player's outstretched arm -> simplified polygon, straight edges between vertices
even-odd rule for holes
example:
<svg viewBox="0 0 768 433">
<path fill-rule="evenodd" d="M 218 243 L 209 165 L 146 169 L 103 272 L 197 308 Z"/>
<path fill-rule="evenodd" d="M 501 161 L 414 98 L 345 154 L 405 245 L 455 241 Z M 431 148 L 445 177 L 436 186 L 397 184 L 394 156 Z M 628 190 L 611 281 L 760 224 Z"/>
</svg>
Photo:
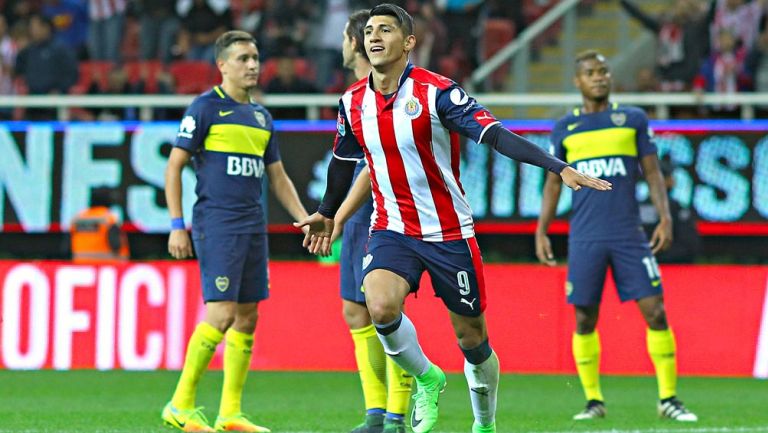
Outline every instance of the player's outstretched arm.
<svg viewBox="0 0 768 433">
<path fill-rule="evenodd" d="M 305 238 L 302 245 L 312 253 L 325 256 L 330 254 L 331 238 L 333 231 L 335 215 L 345 198 L 349 190 L 357 161 L 351 160 L 344 160 L 333 157 L 328 167 L 326 191 L 316 213 L 301 221 L 295 222 L 294 226 L 303 230 L 306 226 Z"/>
<path fill-rule="evenodd" d="M 359 174 L 347 196 L 336 213 L 334 220 L 335 224 L 331 239 L 331 243 L 341 236 L 343 229 L 345 223 L 367 200 L 371 198 L 372 190 L 370 178 L 370 173 L 367 165 Z"/>
<path fill-rule="evenodd" d="M 550 240 L 547 234 L 549 226 L 555 217 L 557 204 L 561 193 L 562 183 L 560 176 L 551 172 L 547 174 L 543 191 L 542 206 L 537 225 L 535 236 L 535 244 L 537 257 L 540 262 L 549 266 L 556 266 L 556 261 L 552 249 Z"/>
<path fill-rule="evenodd" d="M 171 151 L 166 168 L 165 175 L 165 194 L 170 216 L 172 220 L 180 220 L 183 218 L 182 207 L 182 188 L 181 175 L 183 169 L 190 159 L 190 153 L 178 147 L 174 147 Z M 168 251 L 174 258 L 179 259 L 190 257 L 193 255 L 192 244 L 189 235 L 184 227 L 180 227 L 171 229 L 168 244 Z"/>
<path fill-rule="evenodd" d="M 612 184 L 605 180 L 586 175 L 576 170 L 569 166 L 567 166 L 560 172 L 560 176 L 565 184 L 574 191 L 578 191 L 583 187 L 591 188 L 600 191 L 608 191 L 612 189 Z"/>
</svg>

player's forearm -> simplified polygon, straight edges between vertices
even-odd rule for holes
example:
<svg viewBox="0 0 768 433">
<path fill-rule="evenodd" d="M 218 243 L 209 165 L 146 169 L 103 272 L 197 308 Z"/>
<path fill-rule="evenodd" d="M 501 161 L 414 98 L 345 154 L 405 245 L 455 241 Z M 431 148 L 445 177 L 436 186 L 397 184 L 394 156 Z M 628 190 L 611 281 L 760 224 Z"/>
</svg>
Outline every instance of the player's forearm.
<svg viewBox="0 0 768 433">
<path fill-rule="evenodd" d="M 511 132 L 502 126 L 498 125 L 490 128 L 485 134 L 482 141 L 492 147 L 500 153 L 510 158 L 544 168 L 550 172 L 559 174 L 568 164 L 550 154 L 532 142 L 518 135 Z"/>
<path fill-rule="evenodd" d="M 337 224 L 344 224 L 365 202 L 371 198 L 371 190 L 370 175 L 367 166 L 358 176 L 353 185 L 346 198 L 336 213 L 335 220 Z"/>
<path fill-rule="evenodd" d="M 661 220 L 671 221 L 671 215 L 665 182 L 661 173 L 657 156 L 654 154 L 644 156 L 641 160 L 641 166 L 647 183 L 649 188 L 649 192 L 651 200 Z"/>
<path fill-rule="evenodd" d="M 169 164 L 166 169 L 165 174 L 165 196 L 169 213 L 171 218 L 179 218 L 183 217 L 182 204 L 182 194 L 181 167 L 177 167 L 171 164 Z"/>
<path fill-rule="evenodd" d="M 337 211 L 343 202 L 352 183 L 356 162 L 354 161 L 343 160 L 333 157 L 328 168 L 326 191 L 318 208 L 318 213 L 327 218 L 333 219 Z"/>
<path fill-rule="evenodd" d="M 543 190 L 542 204 L 541 211 L 538 219 L 536 231 L 537 234 L 546 234 L 551 223 L 555 219 L 556 210 L 562 188 L 562 182 L 559 176 L 553 173 L 548 173 Z"/>
</svg>

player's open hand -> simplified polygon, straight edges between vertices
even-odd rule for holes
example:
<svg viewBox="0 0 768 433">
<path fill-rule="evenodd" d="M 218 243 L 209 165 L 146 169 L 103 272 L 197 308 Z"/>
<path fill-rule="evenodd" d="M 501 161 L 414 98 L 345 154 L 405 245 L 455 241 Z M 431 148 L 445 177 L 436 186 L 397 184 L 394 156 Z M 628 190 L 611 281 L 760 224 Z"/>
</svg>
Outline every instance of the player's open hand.
<svg viewBox="0 0 768 433">
<path fill-rule="evenodd" d="M 650 246 L 654 255 L 669 248 L 672 244 L 673 238 L 672 222 L 668 219 L 661 219 L 660 221 L 654 230 L 650 242 Z"/>
<path fill-rule="evenodd" d="M 330 256 L 332 239 L 331 237 L 334 229 L 334 220 L 326 217 L 316 212 L 301 221 L 292 223 L 294 226 L 301 229 L 308 228 L 302 244 L 310 253 L 322 256 Z"/>
<path fill-rule="evenodd" d="M 564 184 L 573 190 L 577 191 L 584 187 L 590 188 L 601 191 L 607 191 L 612 189 L 612 184 L 605 180 L 586 175 L 576 170 L 569 166 L 566 166 L 560 174 Z"/>
<path fill-rule="evenodd" d="M 172 230 L 169 236 L 168 249 L 169 253 L 176 259 L 182 259 L 192 257 L 193 253 L 192 244 L 188 232 L 183 229 L 179 229 L 175 230 Z"/>
<path fill-rule="evenodd" d="M 554 266 L 557 264 L 553 253 L 550 240 L 546 234 L 536 233 L 535 237 L 535 241 L 536 255 L 539 261 L 543 264 L 550 266 Z"/>
</svg>

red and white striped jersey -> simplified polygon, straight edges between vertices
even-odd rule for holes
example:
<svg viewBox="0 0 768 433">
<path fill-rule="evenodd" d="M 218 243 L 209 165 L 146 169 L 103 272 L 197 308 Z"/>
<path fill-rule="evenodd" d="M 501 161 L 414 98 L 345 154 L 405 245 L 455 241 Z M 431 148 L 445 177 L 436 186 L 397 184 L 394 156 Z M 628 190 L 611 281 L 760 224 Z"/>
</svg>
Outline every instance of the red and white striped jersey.
<svg viewBox="0 0 768 433">
<path fill-rule="evenodd" d="M 454 81 L 409 63 L 400 79 L 397 92 L 387 97 L 373 90 L 370 76 L 349 87 L 340 100 L 336 140 L 334 146 L 334 157 L 345 160 L 358 160 L 366 158 L 370 171 L 375 206 L 371 219 L 371 230 L 389 230 L 428 241 L 449 241 L 475 236 L 472 214 L 459 179 L 460 155 L 459 133 L 478 143 L 489 127 L 498 122 L 491 113 L 469 96 Z"/>
</svg>

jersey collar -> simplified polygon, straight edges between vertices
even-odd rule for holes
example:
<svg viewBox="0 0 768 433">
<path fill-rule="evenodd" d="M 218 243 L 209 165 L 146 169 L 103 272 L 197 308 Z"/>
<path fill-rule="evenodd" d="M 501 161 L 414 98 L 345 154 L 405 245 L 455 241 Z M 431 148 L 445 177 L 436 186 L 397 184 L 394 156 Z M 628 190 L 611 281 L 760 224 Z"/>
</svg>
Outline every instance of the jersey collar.
<svg viewBox="0 0 768 433">
<path fill-rule="evenodd" d="M 405 69 L 401 74 L 398 80 L 398 88 L 395 92 L 400 89 L 414 68 L 414 65 L 409 61 L 406 65 Z M 368 76 L 368 86 L 370 89 L 375 91 L 374 86 L 373 79 L 373 75 L 371 71 Z"/>
</svg>

